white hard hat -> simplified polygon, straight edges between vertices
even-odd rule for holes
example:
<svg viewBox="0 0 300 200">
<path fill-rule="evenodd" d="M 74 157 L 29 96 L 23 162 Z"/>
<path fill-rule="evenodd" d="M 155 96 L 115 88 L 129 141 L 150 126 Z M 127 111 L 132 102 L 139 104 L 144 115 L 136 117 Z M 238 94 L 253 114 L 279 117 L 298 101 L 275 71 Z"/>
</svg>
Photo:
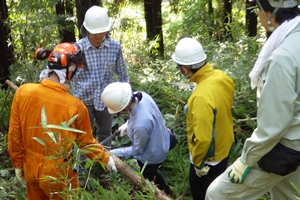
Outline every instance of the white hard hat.
<svg viewBox="0 0 300 200">
<path fill-rule="evenodd" d="M 107 13 L 107 10 L 99 6 L 93 6 L 86 11 L 84 20 L 83 25 L 88 32 L 94 34 L 96 34 L 106 32 L 110 30 L 111 25 L 110 20 Z"/>
<path fill-rule="evenodd" d="M 299 0 L 269 0 L 270 5 L 275 8 L 277 7 L 282 8 L 291 8 L 296 6 L 300 4 Z"/>
<path fill-rule="evenodd" d="M 107 107 L 110 114 L 114 114 L 119 112 L 123 110 L 130 102 L 132 98 L 132 89 L 130 84 L 126 82 L 115 82 L 106 86 L 102 94 L 101 95 L 101 99 Z"/>
<path fill-rule="evenodd" d="M 205 60 L 206 60 L 207 57 L 203 50 L 202 45 L 196 40 L 192 38 L 182 38 L 177 44 L 175 49 L 175 53 L 172 55 L 172 59 L 177 63 L 181 65 L 193 65 L 201 62 Z"/>
</svg>

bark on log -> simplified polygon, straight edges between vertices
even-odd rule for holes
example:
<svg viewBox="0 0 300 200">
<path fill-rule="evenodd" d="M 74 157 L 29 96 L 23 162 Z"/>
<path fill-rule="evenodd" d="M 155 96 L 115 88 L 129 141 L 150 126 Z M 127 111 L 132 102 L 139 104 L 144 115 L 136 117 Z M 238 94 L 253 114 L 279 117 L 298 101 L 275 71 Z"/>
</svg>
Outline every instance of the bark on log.
<svg viewBox="0 0 300 200">
<path fill-rule="evenodd" d="M 135 174 L 132 168 L 130 167 L 116 156 L 112 154 L 110 154 L 113 158 L 116 166 L 119 172 L 124 175 L 124 176 L 130 180 L 135 184 L 141 189 L 145 188 L 145 187 L 151 191 L 155 194 L 156 199 L 160 200 L 162 199 L 166 200 L 170 200 L 170 198 L 163 192 L 159 189 L 158 189 L 156 185 L 151 183 L 147 180 L 146 180 L 142 177 Z"/>
<path fill-rule="evenodd" d="M 113 154 L 109 154 L 113 157 L 114 161 L 119 173 L 123 174 L 126 178 L 130 180 L 141 189 L 146 188 L 154 193 L 157 200 L 170 200 L 170 199 L 164 192 L 159 189 L 158 189 L 156 185 L 151 183 L 147 180 L 146 180 L 142 177 L 135 174 L 133 169 Z M 15 90 L 19 89 L 18 88 L 14 83 L 8 80 L 6 80 L 5 83 Z"/>
<path fill-rule="evenodd" d="M 7 80 L 4 82 L 12 88 L 12 89 L 17 90 L 18 88 L 18 86 L 17 86 L 12 82 L 8 80 Z"/>
</svg>

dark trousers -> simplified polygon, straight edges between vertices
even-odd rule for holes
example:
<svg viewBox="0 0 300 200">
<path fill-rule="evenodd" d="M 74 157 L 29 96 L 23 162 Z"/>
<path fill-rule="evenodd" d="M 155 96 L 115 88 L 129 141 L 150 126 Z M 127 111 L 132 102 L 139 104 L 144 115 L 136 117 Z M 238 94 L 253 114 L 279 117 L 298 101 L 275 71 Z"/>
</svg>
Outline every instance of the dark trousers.
<svg viewBox="0 0 300 200">
<path fill-rule="evenodd" d="M 169 187 L 164 177 L 161 172 L 160 172 L 158 168 L 161 164 L 161 163 L 159 164 L 155 164 L 149 165 L 147 164 L 143 172 L 143 176 L 144 178 L 149 180 L 150 181 L 154 181 L 155 185 L 161 190 L 164 190 L 168 188 L 166 187 Z M 144 165 L 144 163 L 143 163 L 138 160 L 137 159 L 140 169 L 142 169 Z"/>
<path fill-rule="evenodd" d="M 198 177 L 195 171 L 194 166 L 193 164 L 190 165 L 190 169 L 189 178 L 190 185 L 192 196 L 194 200 L 204 200 L 205 198 L 206 191 L 211 182 L 216 178 L 222 173 L 224 172 L 227 167 L 228 157 L 224 159 L 221 162 L 214 166 L 208 165 L 206 165 L 210 167 L 210 169 L 207 175 L 200 177 Z"/>
<path fill-rule="evenodd" d="M 112 121 L 113 117 L 108 111 L 106 107 L 103 111 L 101 111 L 95 110 L 94 105 L 86 105 L 89 114 L 90 122 L 92 130 L 95 122 L 96 126 L 96 132 L 94 135 L 98 142 L 102 141 L 111 135 Z M 86 162 L 85 161 L 86 159 L 84 155 L 80 155 L 80 157 L 81 165 L 77 167 L 79 180 L 81 186 L 83 185 L 86 179 L 86 175 L 88 174 L 88 170 L 83 167 L 84 166 Z M 107 143 L 102 145 L 106 147 L 106 148 L 110 148 L 111 146 L 111 141 L 107 141 Z"/>
<path fill-rule="evenodd" d="M 91 127 L 93 128 L 94 124 L 96 124 L 96 132 L 95 137 L 97 138 L 98 142 L 100 142 L 107 138 L 107 137 L 111 135 L 112 121 L 113 117 L 108 111 L 106 107 L 103 111 L 101 111 L 95 110 L 94 105 L 86 105 L 87 108 L 89 113 Z"/>
</svg>

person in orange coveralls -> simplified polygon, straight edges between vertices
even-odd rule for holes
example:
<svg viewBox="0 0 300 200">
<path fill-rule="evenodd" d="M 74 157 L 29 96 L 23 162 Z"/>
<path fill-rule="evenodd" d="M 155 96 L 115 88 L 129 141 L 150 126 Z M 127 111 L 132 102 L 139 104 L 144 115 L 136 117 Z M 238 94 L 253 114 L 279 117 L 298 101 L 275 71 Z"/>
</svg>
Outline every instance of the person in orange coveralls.
<svg viewBox="0 0 300 200">
<path fill-rule="evenodd" d="M 40 75 L 41 80 L 39 84 L 33 83 L 22 84 L 16 91 L 11 108 L 9 129 L 8 136 L 8 150 L 17 178 L 21 181 L 26 181 L 27 200 L 63 199 L 62 191 L 79 187 L 78 178 L 76 172 L 74 172 L 72 164 L 72 154 L 73 144 L 76 143 L 78 147 L 87 149 L 91 147 L 87 152 L 86 156 L 92 159 L 96 159 L 105 166 L 108 170 L 117 171 L 113 158 L 109 154 L 100 144 L 98 144 L 92 134 L 88 112 L 83 102 L 68 93 L 70 86 L 69 84 L 77 68 L 83 66 L 83 54 L 79 45 L 67 43 L 60 43 L 51 51 L 42 49 L 38 49 L 35 53 L 35 57 L 40 60 L 48 59 L 48 67 Z M 63 122 L 67 122 L 73 117 L 77 115 L 77 117 L 69 127 L 84 131 L 86 133 L 78 133 L 64 130 L 48 129 L 56 134 L 57 142 L 50 138 L 41 127 L 41 113 L 43 106 L 45 110 L 47 118 L 47 124 L 53 124 L 58 125 Z M 42 144 L 33 138 L 38 138 L 44 141 L 45 145 Z"/>
</svg>

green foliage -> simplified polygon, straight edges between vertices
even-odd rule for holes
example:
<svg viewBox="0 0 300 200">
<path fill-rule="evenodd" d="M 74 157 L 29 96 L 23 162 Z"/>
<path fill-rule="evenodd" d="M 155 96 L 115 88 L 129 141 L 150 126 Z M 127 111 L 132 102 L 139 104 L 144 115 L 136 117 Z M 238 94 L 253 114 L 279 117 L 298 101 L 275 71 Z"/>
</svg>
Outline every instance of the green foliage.
<svg viewBox="0 0 300 200">
<path fill-rule="evenodd" d="M 228 166 L 234 163 L 241 154 L 242 152 L 242 139 L 238 139 L 233 145 L 231 149 L 231 151 L 229 157 Z"/>
<path fill-rule="evenodd" d="M 10 27 L 12 31 L 10 45 L 13 45 L 15 61 L 15 63 L 10 66 L 11 80 L 18 84 L 29 82 L 38 82 L 38 76 L 41 70 L 46 67 L 46 61 L 38 61 L 34 60 L 34 53 L 37 48 L 42 47 L 49 49 L 52 49 L 54 45 L 58 44 L 60 41 L 57 24 L 58 20 L 55 13 L 55 8 L 56 0 L 51 0 L 47 1 L 9 1 L 9 19 Z"/>
<path fill-rule="evenodd" d="M 0 122 L 0 133 L 3 132 L 7 132 L 8 127 L 9 123 L 10 110 L 13 98 L 13 93 L 10 88 L 7 90 L 0 90 L 0 117 L 1 115 Z"/>
<path fill-rule="evenodd" d="M 180 135 L 178 139 L 178 143 L 177 144 L 168 154 L 166 161 L 164 161 L 163 165 L 161 170 L 162 170 L 165 177 L 166 177 L 169 184 L 173 189 L 177 196 L 182 195 L 186 197 L 185 199 L 189 199 L 187 198 L 192 196 L 191 195 L 189 188 L 190 188 L 188 181 L 190 164 L 189 159 L 186 159 L 188 152 L 186 140 L 185 135 Z"/>
<path fill-rule="evenodd" d="M 299 195 L 300 195 L 300 191 L 298 187 L 297 189 L 297 186 L 292 182 L 290 182 L 290 183 L 295 190 L 298 194 Z M 299 200 L 300 198 L 299 196 L 295 196 L 296 199 Z"/>
<path fill-rule="evenodd" d="M 0 178 L 0 199 L 11 200 L 26 200 L 26 185 L 23 183 L 19 182 L 19 180 L 15 177 L 3 177 L 5 178 Z"/>
</svg>

